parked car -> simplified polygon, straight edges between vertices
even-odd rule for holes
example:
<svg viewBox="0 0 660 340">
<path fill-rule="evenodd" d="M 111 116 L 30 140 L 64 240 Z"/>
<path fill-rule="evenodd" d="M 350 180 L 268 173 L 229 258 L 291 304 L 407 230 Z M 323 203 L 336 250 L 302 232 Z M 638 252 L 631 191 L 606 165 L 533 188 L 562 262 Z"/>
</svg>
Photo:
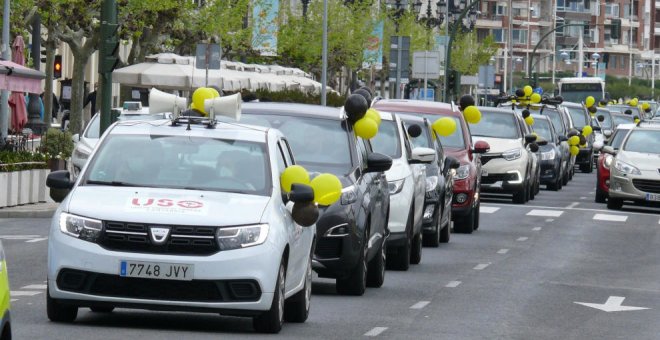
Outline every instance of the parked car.
<svg viewBox="0 0 660 340">
<path fill-rule="evenodd" d="M 537 187 L 538 176 L 536 172 L 538 168 L 536 156 L 527 146 L 536 140 L 535 136 L 527 133 L 529 127 L 524 121 L 522 116 L 509 109 L 502 108 L 480 107 L 482 114 L 481 121 L 477 124 L 470 124 L 473 140 L 486 141 L 490 146 L 490 151 L 482 155 L 482 177 L 481 192 L 508 193 L 513 194 L 513 202 L 522 204 L 528 201 Z"/>
<path fill-rule="evenodd" d="M 585 126 L 592 126 L 590 116 L 588 112 L 583 105 L 584 104 L 579 103 L 563 102 L 562 105 L 569 114 L 574 128 L 581 132 Z M 580 170 L 585 173 L 589 173 L 593 172 L 593 143 L 596 139 L 593 133 L 586 137 L 586 146 L 579 146 L 580 151 L 576 157 L 575 163 L 579 166 Z"/>
<path fill-rule="evenodd" d="M 639 117 L 637 118 L 644 120 L 645 116 L 639 106 L 635 106 L 619 104 L 615 104 L 617 105 L 608 105 L 607 108 L 611 113 L 617 113 L 622 114 L 629 115 L 634 118 L 635 117 Z M 625 113 L 628 112 L 629 110 L 629 113 Z"/>
<path fill-rule="evenodd" d="M 561 142 L 567 141 L 567 137 L 558 135 L 554 129 L 553 124 L 547 116 L 533 115 L 534 121 L 533 130 L 543 140 L 548 143 L 539 146 L 540 164 L 540 184 L 545 184 L 549 190 L 557 191 L 561 189 L 563 185 L 563 176 L 565 173 L 565 167 L 569 166 L 570 162 L 570 158 L 566 157 L 561 148 Z"/>
<path fill-rule="evenodd" d="M 5 254 L 4 252 L 4 248 L 0 240 L 0 319 L 0 339 L 6 339 L 10 340 L 12 338 L 11 319 L 11 303 L 10 290 L 7 267 Z"/>
<path fill-rule="evenodd" d="M 414 148 L 409 138 L 408 133 L 400 117 L 392 113 L 380 111 L 381 121 L 378 133 L 371 141 L 374 151 L 384 154 L 392 158 L 392 167 L 386 171 L 386 177 L 389 185 L 390 203 L 388 228 L 391 232 L 387 240 L 388 266 L 393 269 L 400 270 L 408 270 L 410 264 L 419 264 L 422 256 L 422 230 L 425 194 L 426 190 L 426 172 L 424 164 L 431 164 L 435 159 L 437 151 L 424 147 L 418 147 Z"/>
<path fill-rule="evenodd" d="M 426 166 L 426 186 L 423 221 L 423 245 L 437 247 L 441 243 L 449 243 L 451 224 L 451 212 L 453 196 L 453 169 L 458 168 L 460 164 L 455 158 L 445 155 L 441 142 L 438 136 L 432 132 L 432 127 L 428 119 L 418 115 L 398 114 L 409 129 L 416 125 L 421 127 L 421 135 L 414 137 L 409 133 L 413 148 L 421 147 L 434 149 L 436 153 L 434 161 Z"/>
<path fill-rule="evenodd" d="M 314 105 L 263 103 L 242 103 L 242 122 L 279 129 L 287 137 L 297 163 L 314 173 L 332 173 L 339 177 L 344 188 L 340 201 L 324 209 L 323 214 L 317 222 L 317 241 L 313 258 L 313 267 L 320 277 L 335 278 L 337 293 L 362 296 L 366 286 L 379 287 L 383 284 L 385 275 L 385 240 L 389 235 L 388 225 L 390 198 L 388 184 L 384 172 L 390 168 L 392 161 L 389 157 L 373 152 L 370 141 L 355 137 L 352 124 L 337 109 Z"/>
<path fill-rule="evenodd" d="M 608 196 L 610 180 L 610 169 L 613 159 L 613 155 L 601 152 L 599 155 L 597 163 L 597 182 L 595 196 L 595 202 L 600 203 L 605 203 Z M 616 151 L 619 149 L 625 137 L 630 130 L 635 127 L 635 124 L 619 124 L 615 130 L 608 143 L 601 142 L 597 142 L 594 144 L 594 148 L 600 150 L 607 144 Z"/>
<path fill-rule="evenodd" d="M 618 125 L 623 124 L 635 124 L 634 119 L 635 118 L 631 115 L 618 113 L 613 113 L 611 114 L 613 122 L 614 129 L 618 128 Z"/>
<path fill-rule="evenodd" d="M 239 124 L 208 123 L 192 119 L 180 121 L 117 122 L 106 131 L 77 179 L 73 182 L 67 170 L 51 172 L 46 181 L 51 190 L 65 191 L 56 199 L 63 200 L 52 218 L 49 235 L 46 309 L 48 318 L 55 322 L 73 322 L 80 307 L 88 307 L 94 312 L 111 312 L 115 307 L 216 313 L 253 317 L 253 327 L 259 332 L 278 333 L 285 321 L 304 322 L 308 316 L 311 296 L 312 258 L 316 228 L 301 226 L 303 220 L 318 217 L 312 187 L 298 183 L 284 196 L 279 176 L 286 167 L 296 164 L 285 136 L 277 130 Z M 305 204 L 309 209 L 295 213 L 297 204 Z"/>
<path fill-rule="evenodd" d="M 610 183 L 607 202 L 608 209 L 620 209 L 624 203 L 630 202 L 634 204 L 660 206 L 660 157 L 660 124 L 654 124 L 640 123 L 627 133 L 620 147 L 617 151 L 610 145 L 603 147 L 602 152 L 613 155 L 612 165 L 610 167 Z"/>
<path fill-rule="evenodd" d="M 460 164 L 454 177 L 452 212 L 452 219 L 454 223 L 453 231 L 459 233 L 471 233 L 479 228 L 480 193 L 481 175 L 481 154 L 488 152 L 490 146 L 485 141 L 473 142 L 468 125 L 462 114 L 454 104 L 427 101 L 397 100 L 378 100 L 372 105 L 377 109 L 386 111 L 424 116 L 432 122 L 443 117 L 450 117 L 456 122 L 457 130 L 449 136 L 440 136 L 441 143 L 446 154 L 459 160 Z"/>
<path fill-rule="evenodd" d="M 598 121 L 600 122 L 602 131 L 605 141 L 608 141 L 612 134 L 616 126 L 614 123 L 612 116 L 612 112 L 607 108 L 602 108 L 598 107 L 595 115 Z"/>
</svg>

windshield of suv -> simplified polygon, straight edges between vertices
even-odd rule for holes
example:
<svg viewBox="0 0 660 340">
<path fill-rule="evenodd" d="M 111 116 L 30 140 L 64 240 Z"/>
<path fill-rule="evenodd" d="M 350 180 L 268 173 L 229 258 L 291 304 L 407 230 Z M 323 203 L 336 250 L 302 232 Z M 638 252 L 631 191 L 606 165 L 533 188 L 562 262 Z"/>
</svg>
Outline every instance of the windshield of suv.
<svg viewBox="0 0 660 340">
<path fill-rule="evenodd" d="M 389 156 L 394 159 L 401 158 L 401 146 L 397 127 L 395 121 L 382 120 L 378 132 L 374 138 L 370 140 L 372 145 L 373 151 Z"/>
<path fill-rule="evenodd" d="M 630 124 L 634 123 L 634 117 L 630 115 L 612 115 L 612 116 L 614 123 L 615 126 L 621 124 Z"/>
<path fill-rule="evenodd" d="M 304 167 L 309 171 L 323 173 L 327 172 L 341 176 L 348 174 L 352 168 L 351 147 L 349 143 L 349 134 L 340 120 L 323 118 L 260 114 L 242 114 L 241 123 L 277 128 L 286 136 L 294 155 L 296 162 Z"/>
<path fill-rule="evenodd" d="M 584 126 L 589 125 L 587 119 L 588 116 L 583 108 L 569 107 L 567 107 L 569 113 L 572 119 L 574 126 L 580 130 L 584 127 Z"/>
<path fill-rule="evenodd" d="M 548 120 L 539 119 L 534 122 L 533 129 L 538 135 L 550 143 L 554 143 L 554 140 L 550 124 L 550 120 Z"/>
<path fill-rule="evenodd" d="M 85 185 L 102 185 L 165 188 L 230 192 L 269 196 L 271 192 L 271 178 L 269 160 L 265 143 L 244 141 L 182 136 L 124 135 L 110 135 L 100 147 L 86 174 Z"/>
<path fill-rule="evenodd" d="M 628 129 L 616 129 L 609 143 L 611 147 L 615 149 L 619 149 L 625 137 L 630 130 Z"/>
<path fill-rule="evenodd" d="M 480 122 L 476 124 L 470 124 L 470 128 L 472 135 L 487 137 L 514 139 L 520 138 L 520 133 L 516 119 L 513 114 L 514 113 L 492 112 L 484 111 Z"/>
<path fill-rule="evenodd" d="M 613 124 L 612 117 L 610 112 L 611 111 L 598 109 L 596 114 L 596 118 L 602 115 L 604 118 L 604 120 L 600 122 L 603 129 L 607 129 L 611 130 L 613 128 Z"/>
<path fill-rule="evenodd" d="M 622 150 L 626 151 L 644 153 L 660 154 L 660 130 L 643 130 L 633 129 L 629 134 L 624 146 L 623 145 Z"/>
</svg>

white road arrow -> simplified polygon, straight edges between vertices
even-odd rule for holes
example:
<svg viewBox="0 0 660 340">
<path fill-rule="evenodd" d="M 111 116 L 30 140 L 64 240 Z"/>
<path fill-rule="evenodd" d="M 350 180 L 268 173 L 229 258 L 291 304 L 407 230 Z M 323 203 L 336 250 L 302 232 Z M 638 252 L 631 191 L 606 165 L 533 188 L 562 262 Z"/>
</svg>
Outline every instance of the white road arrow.
<svg viewBox="0 0 660 340">
<path fill-rule="evenodd" d="M 606 312 L 629 311 L 651 309 L 644 307 L 626 306 L 622 306 L 623 300 L 624 302 L 625 297 L 614 296 L 610 296 L 604 304 L 589 303 L 579 302 L 574 302 L 574 303 L 601 310 Z"/>
</svg>

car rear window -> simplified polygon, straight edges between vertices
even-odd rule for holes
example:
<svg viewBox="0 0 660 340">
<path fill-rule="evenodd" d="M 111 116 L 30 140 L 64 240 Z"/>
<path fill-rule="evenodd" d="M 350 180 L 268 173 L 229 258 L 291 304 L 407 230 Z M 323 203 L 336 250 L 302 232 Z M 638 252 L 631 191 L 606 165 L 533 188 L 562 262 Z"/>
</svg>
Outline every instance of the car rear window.
<svg viewBox="0 0 660 340">
<path fill-rule="evenodd" d="M 587 119 L 588 116 L 583 108 L 568 107 L 568 111 L 573 121 L 574 126 L 579 129 L 581 130 L 583 126 L 589 125 Z"/>
<path fill-rule="evenodd" d="M 614 115 L 612 116 L 614 123 L 615 126 L 621 124 L 630 124 L 634 123 L 634 117 L 630 115 Z"/>
<path fill-rule="evenodd" d="M 607 129 L 612 129 L 613 127 L 613 122 L 611 113 L 608 111 L 598 109 L 596 115 L 597 117 L 602 116 L 603 116 L 603 121 L 601 121 L 601 124 L 602 128 Z"/>
<path fill-rule="evenodd" d="M 660 148 L 657 146 L 660 145 L 660 130 L 634 130 L 629 133 L 624 146 L 621 148 L 626 151 L 643 153 L 647 153 L 660 154 Z"/>
<path fill-rule="evenodd" d="M 487 137 L 514 139 L 520 138 L 520 133 L 516 119 L 512 113 L 494 112 L 484 111 L 482 113 L 482 117 L 479 123 L 475 124 L 470 124 L 470 128 L 472 135 Z"/>
</svg>

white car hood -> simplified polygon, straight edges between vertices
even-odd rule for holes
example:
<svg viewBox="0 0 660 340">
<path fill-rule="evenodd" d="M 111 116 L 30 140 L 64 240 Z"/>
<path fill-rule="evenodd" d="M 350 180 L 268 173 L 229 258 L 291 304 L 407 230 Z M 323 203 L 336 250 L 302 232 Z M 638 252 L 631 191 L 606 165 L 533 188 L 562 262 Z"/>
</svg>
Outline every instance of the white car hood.
<svg viewBox="0 0 660 340">
<path fill-rule="evenodd" d="M 617 159 L 630 164 L 636 167 L 640 170 L 656 171 L 656 169 L 660 169 L 660 154 L 644 153 L 635 152 L 627 151 L 620 151 L 617 155 Z"/>
<path fill-rule="evenodd" d="M 240 225 L 260 223 L 261 218 L 271 197 L 233 193 L 169 189 L 90 186 L 77 186 L 70 195 L 67 208 L 69 213 L 102 220 L 143 223 L 194 225 Z"/>
<path fill-rule="evenodd" d="M 411 175 L 411 171 L 410 166 L 402 157 L 397 159 L 393 159 L 391 168 L 385 172 L 386 177 L 388 181 L 394 181 L 398 180 L 403 179 Z"/>
<path fill-rule="evenodd" d="M 489 137 L 473 136 L 473 140 L 476 144 L 477 141 L 483 141 L 487 142 L 490 146 L 490 151 L 487 153 L 499 153 L 513 149 L 517 149 L 521 148 L 521 139 L 513 139 L 497 138 Z"/>
</svg>

